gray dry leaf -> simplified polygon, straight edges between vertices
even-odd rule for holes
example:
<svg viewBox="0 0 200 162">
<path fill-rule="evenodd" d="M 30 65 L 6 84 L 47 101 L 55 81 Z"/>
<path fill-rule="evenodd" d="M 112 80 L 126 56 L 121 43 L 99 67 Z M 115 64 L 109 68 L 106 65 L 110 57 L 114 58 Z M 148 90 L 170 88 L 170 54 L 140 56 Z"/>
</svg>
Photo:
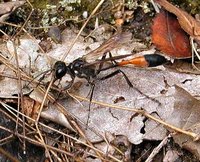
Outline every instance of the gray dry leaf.
<svg viewBox="0 0 200 162">
<path fill-rule="evenodd" d="M 174 95 L 175 97 L 174 109 L 173 112 L 166 121 L 167 122 L 179 128 L 183 128 L 181 129 L 186 130 L 193 132 L 197 134 L 200 134 L 200 101 L 194 98 L 193 96 L 183 89 L 177 86 L 176 85 L 176 90 Z M 200 159 L 200 143 L 199 141 L 195 141 L 186 135 L 181 134 L 177 134 L 173 136 L 173 137 L 176 143 L 177 143 L 182 147 L 188 150 L 194 154 Z"/>
<path fill-rule="evenodd" d="M 163 159 L 163 162 L 176 162 L 179 157 L 179 155 L 178 151 L 174 150 L 168 150 L 165 155 Z"/>
<path fill-rule="evenodd" d="M 58 110 L 56 108 L 54 105 L 50 104 L 48 108 L 48 109 L 42 111 L 41 116 L 43 118 L 47 120 L 49 120 L 61 125 L 66 126 L 64 127 L 68 128 L 73 131 L 76 132 L 71 126 L 68 121 L 68 120 L 65 115 Z"/>
</svg>

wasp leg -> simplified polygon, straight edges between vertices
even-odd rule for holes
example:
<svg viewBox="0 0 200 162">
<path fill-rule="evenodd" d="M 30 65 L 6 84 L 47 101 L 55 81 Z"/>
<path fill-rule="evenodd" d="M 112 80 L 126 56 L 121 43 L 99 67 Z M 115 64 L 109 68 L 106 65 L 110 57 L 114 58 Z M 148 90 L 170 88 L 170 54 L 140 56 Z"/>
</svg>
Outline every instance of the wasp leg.
<svg viewBox="0 0 200 162">
<path fill-rule="evenodd" d="M 88 115 L 86 123 L 86 129 L 87 129 L 89 122 L 90 115 L 91 105 L 92 100 L 94 92 L 95 84 L 94 82 L 89 82 L 89 83 L 91 86 L 91 91 L 90 89 L 91 92 L 89 100 L 89 104 Z"/>
<path fill-rule="evenodd" d="M 96 73 L 97 76 L 99 73 L 100 73 L 103 66 L 104 62 L 101 62 Z M 104 54 L 101 59 L 101 60 L 105 60 L 106 56 L 106 54 Z"/>
<path fill-rule="evenodd" d="M 105 68 L 103 68 L 103 66 L 104 62 L 101 62 L 97 71 L 96 74 L 97 75 L 102 71 L 104 71 L 108 69 L 110 69 L 116 67 L 117 67 L 117 63 L 114 59 L 110 52 L 109 53 L 109 57 L 112 64 L 112 65 Z M 102 61 L 105 60 L 106 56 L 106 54 L 104 54 L 101 59 Z"/>
<path fill-rule="evenodd" d="M 132 84 L 124 72 L 119 69 L 115 71 L 110 74 L 99 79 L 100 80 L 104 80 L 114 76 L 118 74 L 119 73 L 123 74 L 123 75 L 126 80 L 126 81 L 130 87 L 135 89 L 136 91 L 142 95 L 143 95 L 147 98 L 157 103 L 159 104 L 157 105 L 161 105 L 161 103 L 157 100 L 156 99 L 149 96 L 145 94 L 137 88 L 134 86 Z"/>
<path fill-rule="evenodd" d="M 39 79 L 37 84 L 36 85 L 36 89 L 40 84 L 41 82 L 45 77 L 48 72 L 52 70 L 47 70 L 37 75 L 26 85 L 27 87 L 37 78 L 42 75 L 43 76 Z"/>
<path fill-rule="evenodd" d="M 101 62 L 98 69 L 96 73 L 97 75 L 102 71 L 115 67 L 115 66 L 117 62 L 113 59 L 112 58 L 113 58 L 110 52 L 109 53 L 109 58 L 111 58 L 110 62 L 111 61 L 113 65 L 106 68 L 103 68 L 103 66 L 104 62 Z M 104 54 L 101 59 L 102 61 L 105 60 L 106 56 L 106 54 Z"/>
<path fill-rule="evenodd" d="M 62 93 L 63 92 L 67 90 L 72 87 L 73 82 L 74 84 L 74 79 L 76 78 L 72 77 L 72 79 L 67 86 L 66 86 L 60 90 L 59 90 L 58 94 L 55 98 L 54 104 L 57 100 L 58 100 Z M 56 80 L 57 80 L 57 79 L 56 78 Z M 60 83 L 59 82 L 59 84 L 60 84 Z"/>
<path fill-rule="evenodd" d="M 113 65 L 117 65 L 116 59 L 115 61 L 111 53 L 109 51 L 109 58 L 111 58 L 111 61 Z"/>
<path fill-rule="evenodd" d="M 126 81 L 129 86 L 129 87 L 133 87 L 132 83 L 130 81 L 126 75 L 122 70 L 119 69 L 115 71 L 110 74 L 99 79 L 100 80 L 104 80 L 112 77 L 120 73 L 122 74 Z"/>
</svg>

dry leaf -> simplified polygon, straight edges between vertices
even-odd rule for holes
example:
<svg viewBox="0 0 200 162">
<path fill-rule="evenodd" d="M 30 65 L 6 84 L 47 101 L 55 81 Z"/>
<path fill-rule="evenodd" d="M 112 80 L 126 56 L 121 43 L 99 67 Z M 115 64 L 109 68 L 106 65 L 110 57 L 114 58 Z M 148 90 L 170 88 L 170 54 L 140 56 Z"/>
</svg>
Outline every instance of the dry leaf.
<svg viewBox="0 0 200 162">
<path fill-rule="evenodd" d="M 152 26 L 152 42 L 154 43 L 157 48 L 166 54 L 174 58 L 188 58 L 192 56 L 191 51 L 189 39 L 185 32 L 183 31 L 176 18 L 176 17 L 169 13 L 164 11 L 163 11 L 157 15 L 154 20 L 154 22 Z"/>
<path fill-rule="evenodd" d="M 170 149 L 170 150 L 167 151 L 163 159 L 163 162 L 174 162 L 178 160 L 179 156 L 179 152 L 175 150 Z"/>
<path fill-rule="evenodd" d="M 186 12 L 181 9 L 176 7 L 167 1 L 165 0 L 155 0 L 155 2 L 156 2 L 162 6 L 168 11 L 176 15 L 179 22 L 179 23 L 184 31 L 194 38 L 198 40 L 200 40 L 200 22 L 199 22 L 196 20 L 190 15 Z"/>
<path fill-rule="evenodd" d="M 1 15 L 5 14 L 10 13 L 16 9 L 18 7 L 19 7 L 25 3 L 27 1 L 17 1 L 15 2 L 9 2 L 1 3 L 0 6 L 0 15 Z"/>
<path fill-rule="evenodd" d="M 75 132 L 75 130 L 73 129 L 68 121 L 67 117 L 54 106 L 56 105 L 50 104 L 49 104 L 47 109 L 43 110 L 41 113 L 41 117 L 47 120 L 49 120 L 61 125 L 65 126 L 65 127 L 70 129 L 71 130 Z"/>
<path fill-rule="evenodd" d="M 37 102 L 30 98 L 26 96 L 24 96 L 23 99 L 23 106 L 25 115 L 26 115 L 31 118 L 34 119 L 36 119 L 38 115 L 39 109 L 41 104 L 38 102 Z M 30 124 L 34 124 L 34 121 L 28 119 L 27 122 Z"/>
<path fill-rule="evenodd" d="M 61 32 L 59 28 L 55 26 L 54 26 L 50 28 L 48 32 L 48 36 L 51 37 L 52 40 L 56 43 L 61 43 L 62 39 L 61 41 Z"/>
<path fill-rule="evenodd" d="M 173 112 L 167 120 L 166 122 L 170 123 L 171 124 L 184 130 L 187 130 L 193 132 L 197 134 L 200 134 L 200 101 L 196 99 L 183 89 L 177 86 L 176 85 L 176 90 L 174 95 L 175 97 L 174 110 Z M 176 143 L 177 143 L 182 147 L 188 150 L 194 154 L 200 159 L 200 142 L 194 142 L 192 138 L 188 137 L 187 135 L 181 134 L 177 134 L 173 136 L 173 137 Z"/>
</svg>

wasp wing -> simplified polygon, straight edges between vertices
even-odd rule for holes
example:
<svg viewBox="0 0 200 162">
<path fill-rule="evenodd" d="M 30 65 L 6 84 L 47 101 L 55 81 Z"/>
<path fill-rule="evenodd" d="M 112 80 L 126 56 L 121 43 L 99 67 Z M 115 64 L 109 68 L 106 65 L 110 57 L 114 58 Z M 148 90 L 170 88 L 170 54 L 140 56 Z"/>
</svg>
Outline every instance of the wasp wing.
<svg viewBox="0 0 200 162">
<path fill-rule="evenodd" d="M 96 49 L 90 52 L 82 57 L 86 62 L 90 63 L 96 61 L 97 59 L 115 48 L 119 48 L 120 47 L 124 44 L 131 40 L 132 34 L 127 32 L 122 32 L 114 34 L 111 38 L 106 41 L 100 46 Z"/>
<path fill-rule="evenodd" d="M 114 61 L 126 58 L 130 56 L 131 56 L 135 55 L 132 53 L 131 54 L 121 55 L 107 58 L 103 59 L 98 59 L 90 63 L 87 62 L 82 66 L 85 67 L 93 65 L 99 64 L 103 62 Z"/>
</svg>

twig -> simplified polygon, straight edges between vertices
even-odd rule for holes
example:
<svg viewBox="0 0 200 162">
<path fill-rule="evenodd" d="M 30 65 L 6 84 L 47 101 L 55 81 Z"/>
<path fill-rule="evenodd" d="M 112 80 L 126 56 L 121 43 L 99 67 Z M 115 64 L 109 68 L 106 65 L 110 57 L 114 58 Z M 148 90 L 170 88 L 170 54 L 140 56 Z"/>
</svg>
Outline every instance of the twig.
<svg viewBox="0 0 200 162">
<path fill-rule="evenodd" d="M 45 142 L 39 129 L 38 124 L 39 119 L 44 105 L 46 100 L 47 96 L 52 84 L 53 84 L 54 79 L 52 76 L 51 82 L 50 82 L 48 87 L 43 98 L 43 100 L 41 104 L 40 108 L 38 112 L 38 115 L 35 121 L 35 125 L 38 133 L 42 142 L 42 143 L 45 148 L 45 150 L 46 150 L 48 155 L 51 162 L 53 162 L 53 160 L 51 158 L 50 153 L 47 147 L 46 146 Z"/>
<path fill-rule="evenodd" d="M 19 162 L 19 160 L 17 159 L 9 153 L 6 151 L 1 147 L 0 148 L 0 154 L 2 154 L 3 155 L 11 161 L 14 162 Z"/>
<path fill-rule="evenodd" d="M 80 134 L 87 142 L 90 146 L 95 147 L 93 145 L 87 138 L 83 132 L 75 122 L 74 121 L 74 125 Z M 102 159 L 103 159 L 102 155 L 98 152 L 99 151 L 94 150 L 101 160 Z"/>
<path fill-rule="evenodd" d="M 157 14 L 158 13 L 160 12 L 160 11 L 157 4 L 155 4 L 154 0 L 150 0 L 150 1 L 152 4 Z"/>
<path fill-rule="evenodd" d="M 9 37 L 4 31 L 0 29 L 0 32 L 6 36 L 8 39 Z"/>
<path fill-rule="evenodd" d="M 24 113 L 24 106 L 23 102 L 24 104 L 23 100 L 24 102 L 23 97 L 22 88 L 21 73 L 19 69 L 19 63 L 18 58 L 17 51 L 15 43 L 15 39 L 14 38 L 13 45 L 15 58 L 17 69 L 16 76 L 17 74 L 18 80 L 18 103 L 17 108 L 19 112 L 20 110 L 20 105 L 21 107 L 22 113 Z M 24 117 L 22 117 L 23 123 L 23 134 L 25 137 L 25 122 Z M 26 144 L 24 139 L 23 144 L 23 153 L 26 154 Z M 18 131 L 18 121 L 19 115 L 16 122 L 16 131 Z"/>
<path fill-rule="evenodd" d="M 190 41 L 192 53 L 192 64 L 193 68 L 197 70 L 198 71 L 200 71 L 200 69 L 194 64 L 195 60 L 194 62 L 195 54 L 196 56 L 200 61 L 200 57 L 195 47 L 194 43 L 194 39 L 191 35 L 190 37 Z"/>
<path fill-rule="evenodd" d="M 158 154 L 161 149 L 167 144 L 168 140 L 171 136 L 172 135 L 169 135 L 163 139 L 159 145 L 155 148 L 154 149 L 146 160 L 145 162 L 152 162 L 154 157 Z"/>
</svg>

